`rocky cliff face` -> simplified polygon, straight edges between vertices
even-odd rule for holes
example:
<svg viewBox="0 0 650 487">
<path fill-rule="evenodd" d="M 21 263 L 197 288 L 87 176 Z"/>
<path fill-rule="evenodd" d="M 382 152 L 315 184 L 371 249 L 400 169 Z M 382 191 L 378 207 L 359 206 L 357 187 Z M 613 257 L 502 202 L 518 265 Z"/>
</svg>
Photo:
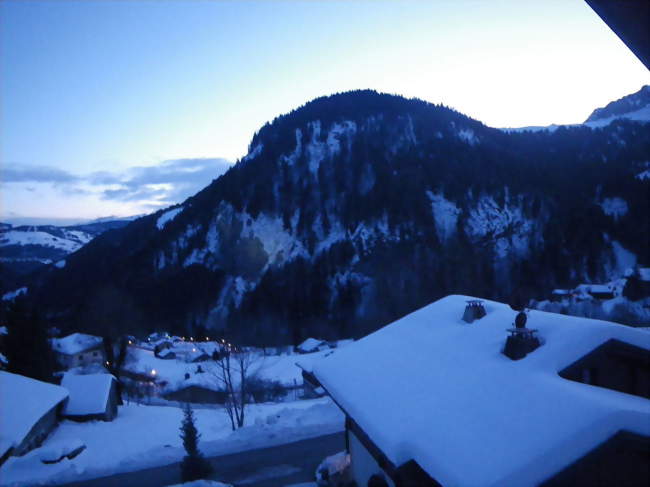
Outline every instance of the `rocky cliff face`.
<svg viewBox="0 0 650 487">
<path fill-rule="evenodd" d="M 443 295 L 458 292 L 503 300 L 519 292 L 531 298 L 573 281 L 603 280 L 611 274 L 619 246 L 641 259 L 647 249 L 647 179 L 637 177 L 646 169 L 650 146 L 650 125 L 621 119 L 603 128 L 573 127 L 541 132 L 504 133 L 444 107 L 369 91 L 358 91 L 320 98 L 262 127 L 252 140 L 248 156 L 184 204 L 141 218 L 124 228 L 99 237 L 70 257 L 64 269 L 52 269 L 42 277 L 34 296 L 53 318 L 85 330 L 107 326 L 128 330 L 161 328 L 181 332 L 200 326 L 221 329 L 240 341 L 264 343 L 297 341 L 307 335 L 346 336 L 362 334 Z M 110 310 L 110 321 L 98 316 L 101 310 Z"/>
</svg>

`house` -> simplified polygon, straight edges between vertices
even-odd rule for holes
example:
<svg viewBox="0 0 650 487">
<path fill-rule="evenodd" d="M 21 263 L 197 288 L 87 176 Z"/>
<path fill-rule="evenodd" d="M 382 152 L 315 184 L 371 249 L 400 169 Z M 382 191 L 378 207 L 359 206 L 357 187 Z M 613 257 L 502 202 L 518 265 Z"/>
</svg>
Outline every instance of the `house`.
<svg viewBox="0 0 650 487">
<path fill-rule="evenodd" d="M 167 349 L 160 352 L 156 355 L 158 359 L 159 358 L 165 360 L 171 360 L 176 358 L 176 353 L 169 349 Z"/>
<path fill-rule="evenodd" d="M 468 486 L 645 485 L 649 477 L 650 431 L 650 333 L 613 323 L 530 310 L 526 324 L 508 305 L 484 300 L 486 315 L 470 327 L 462 319 L 467 296 L 448 296 L 408 315 L 312 364 L 314 377 L 346 415 L 346 449 L 351 455 L 350 475 L 359 487 L 367 486 L 370 478 L 391 486 Z M 538 343 L 512 359 L 502 353 L 514 322 L 524 338 L 537 339 Z"/>
<path fill-rule="evenodd" d="M 105 360 L 105 356 L 103 346 L 103 339 L 97 336 L 81 333 L 74 333 L 63 338 L 57 339 L 52 339 L 52 345 L 58 360 L 61 365 L 68 369 L 75 367 L 84 366 L 92 364 L 104 364 Z"/>
<path fill-rule="evenodd" d="M 601 300 L 607 300 L 612 299 L 616 296 L 612 285 L 597 284 L 593 285 L 589 285 L 587 291 L 593 298 Z"/>
<path fill-rule="evenodd" d="M 63 416 L 70 420 L 81 421 L 97 420 L 112 421 L 117 415 L 117 406 L 118 402 L 117 385 L 114 375 L 108 374 L 95 374 L 81 375 L 66 373 L 63 378 L 61 385 L 69 391 L 69 398 L 62 412 Z"/>
<path fill-rule="evenodd" d="M 562 300 L 566 299 L 571 298 L 572 294 L 572 290 L 568 289 L 554 289 L 551 294 L 551 301 L 556 302 L 562 301 Z"/>
<path fill-rule="evenodd" d="M 0 371 L 0 396 L 2 400 L 0 404 L 0 465 L 10 456 L 20 456 L 39 446 L 58 423 L 59 415 L 69 394 L 65 388 L 36 380 L 16 374 Z"/>
<path fill-rule="evenodd" d="M 297 352 L 303 354 L 307 353 L 311 353 L 323 350 L 329 348 L 329 346 L 327 342 L 323 340 L 312 338 L 308 338 L 296 347 Z"/>
</svg>

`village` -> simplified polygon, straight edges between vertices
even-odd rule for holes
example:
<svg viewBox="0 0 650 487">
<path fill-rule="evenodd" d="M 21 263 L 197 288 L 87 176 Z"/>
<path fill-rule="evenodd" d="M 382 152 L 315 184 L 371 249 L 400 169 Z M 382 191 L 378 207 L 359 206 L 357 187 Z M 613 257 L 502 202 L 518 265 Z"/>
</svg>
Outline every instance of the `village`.
<svg viewBox="0 0 650 487">
<path fill-rule="evenodd" d="M 3 485 L 57 484 L 178 462 L 183 457 L 177 434 L 183 408 L 190 404 L 195 410 L 204 455 L 209 456 L 283 444 L 344 431 L 338 450 L 324 456 L 311 477 L 321 485 L 381 485 L 569 485 L 586 485 L 600 475 L 612 480 L 611 485 L 635 485 L 633 479 L 646 478 L 648 463 L 638 461 L 650 430 L 650 334 L 647 329 L 532 310 L 464 296 L 450 296 L 433 303 L 357 341 L 328 342 L 310 337 L 297 347 L 238 349 L 224 340 L 201 336 L 177 337 L 160 331 L 144 338 L 126 337 L 126 355 L 118 377 L 109 373 L 111 360 L 120 360 L 118 354 L 108 357 L 103 338 L 80 333 L 50 340 L 61 366 L 59 386 L 0 371 L 0 389 L 13 391 L 3 403 L 0 476 Z M 232 360 L 236 384 L 225 382 L 222 365 Z M 228 389 L 247 391 L 246 400 L 238 405 Z M 475 461 L 489 452 L 498 462 Z M 554 424 L 533 419 L 554 416 Z M 513 440 L 522 447 L 518 453 L 511 450 Z M 238 422 L 237 414 L 245 410 L 247 419 Z M 464 407 L 480 401 L 482 408 Z M 213 478 L 220 479 L 217 465 Z"/>
</svg>

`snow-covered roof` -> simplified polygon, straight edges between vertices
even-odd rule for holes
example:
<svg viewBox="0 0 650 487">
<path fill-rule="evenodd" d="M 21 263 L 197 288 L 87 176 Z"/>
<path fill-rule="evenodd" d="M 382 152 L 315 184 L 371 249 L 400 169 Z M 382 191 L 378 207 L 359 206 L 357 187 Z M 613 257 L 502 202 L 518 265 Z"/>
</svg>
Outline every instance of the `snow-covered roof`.
<svg viewBox="0 0 650 487">
<path fill-rule="evenodd" d="M 554 289 L 552 292 L 552 294 L 557 295 L 567 295 L 571 293 L 573 291 L 566 289 Z"/>
<path fill-rule="evenodd" d="M 103 338 L 83 333 L 74 333 L 63 338 L 57 339 L 53 339 L 52 341 L 55 351 L 68 355 L 72 355 L 83 352 L 101 345 Z"/>
<path fill-rule="evenodd" d="M 79 375 L 66 373 L 60 385 L 69 391 L 69 400 L 66 405 L 63 412 L 64 415 L 83 415 L 100 414 L 104 412 L 109 398 L 112 382 L 116 379 L 110 374 L 99 374 Z"/>
<path fill-rule="evenodd" d="M 644 398 L 563 379 L 557 373 L 610 339 L 616 339 L 650 350 L 650 334 L 623 325 L 532 310 L 528 318 L 528 327 L 538 329 L 543 345 L 523 359 L 514 362 L 500 352 L 516 314 L 508 305 L 484 300 L 487 315 L 477 324 L 468 326 L 461 319 L 468 296 L 447 296 L 314 363 L 313 370 L 322 385 L 397 467 L 412 459 L 442 485 L 495 486 L 511 485 L 534 486 L 565 467 L 622 429 L 650 436 L 650 402 Z"/>
<path fill-rule="evenodd" d="M 0 371 L 0 456 L 11 447 L 18 446 L 24 439 L 34 425 L 49 411 L 59 403 L 68 397 L 68 392 L 65 388 L 8 372 Z"/>
<path fill-rule="evenodd" d="M 312 338 L 308 338 L 299 345 L 298 345 L 297 349 L 304 352 L 308 352 L 317 351 L 318 347 L 326 343 L 322 340 Z"/>
</svg>

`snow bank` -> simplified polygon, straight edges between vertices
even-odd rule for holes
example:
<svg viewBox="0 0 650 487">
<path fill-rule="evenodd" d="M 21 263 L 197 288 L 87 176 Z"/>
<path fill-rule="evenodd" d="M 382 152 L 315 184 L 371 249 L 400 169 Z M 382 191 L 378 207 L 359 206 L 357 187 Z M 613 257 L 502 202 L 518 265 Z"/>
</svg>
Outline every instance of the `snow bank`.
<svg viewBox="0 0 650 487">
<path fill-rule="evenodd" d="M 168 464 L 181 461 L 185 453 L 178 433 L 183 415 L 182 409 L 173 407 L 126 405 L 119 407 L 118 417 L 112 422 L 95 421 L 80 423 L 65 420 L 45 443 L 44 447 L 73 439 L 80 439 L 87 447 L 78 457 L 50 465 L 43 465 L 39 459 L 40 449 L 21 457 L 12 457 L 2 467 L 2 483 L 14 486 L 25 486 L 40 483 L 62 483 L 77 481 Z M 328 398 L 290 403 L 251 405 L 246 409 L 246 426 L 232 433 L 227 413 L 222 409 L 195 409 L 196 424 L 201 436 L 199 447 L 207 457 L 271 446 L 337 432 L 343 430 L 344 418 L 336 406 Z"/>
</svg>

